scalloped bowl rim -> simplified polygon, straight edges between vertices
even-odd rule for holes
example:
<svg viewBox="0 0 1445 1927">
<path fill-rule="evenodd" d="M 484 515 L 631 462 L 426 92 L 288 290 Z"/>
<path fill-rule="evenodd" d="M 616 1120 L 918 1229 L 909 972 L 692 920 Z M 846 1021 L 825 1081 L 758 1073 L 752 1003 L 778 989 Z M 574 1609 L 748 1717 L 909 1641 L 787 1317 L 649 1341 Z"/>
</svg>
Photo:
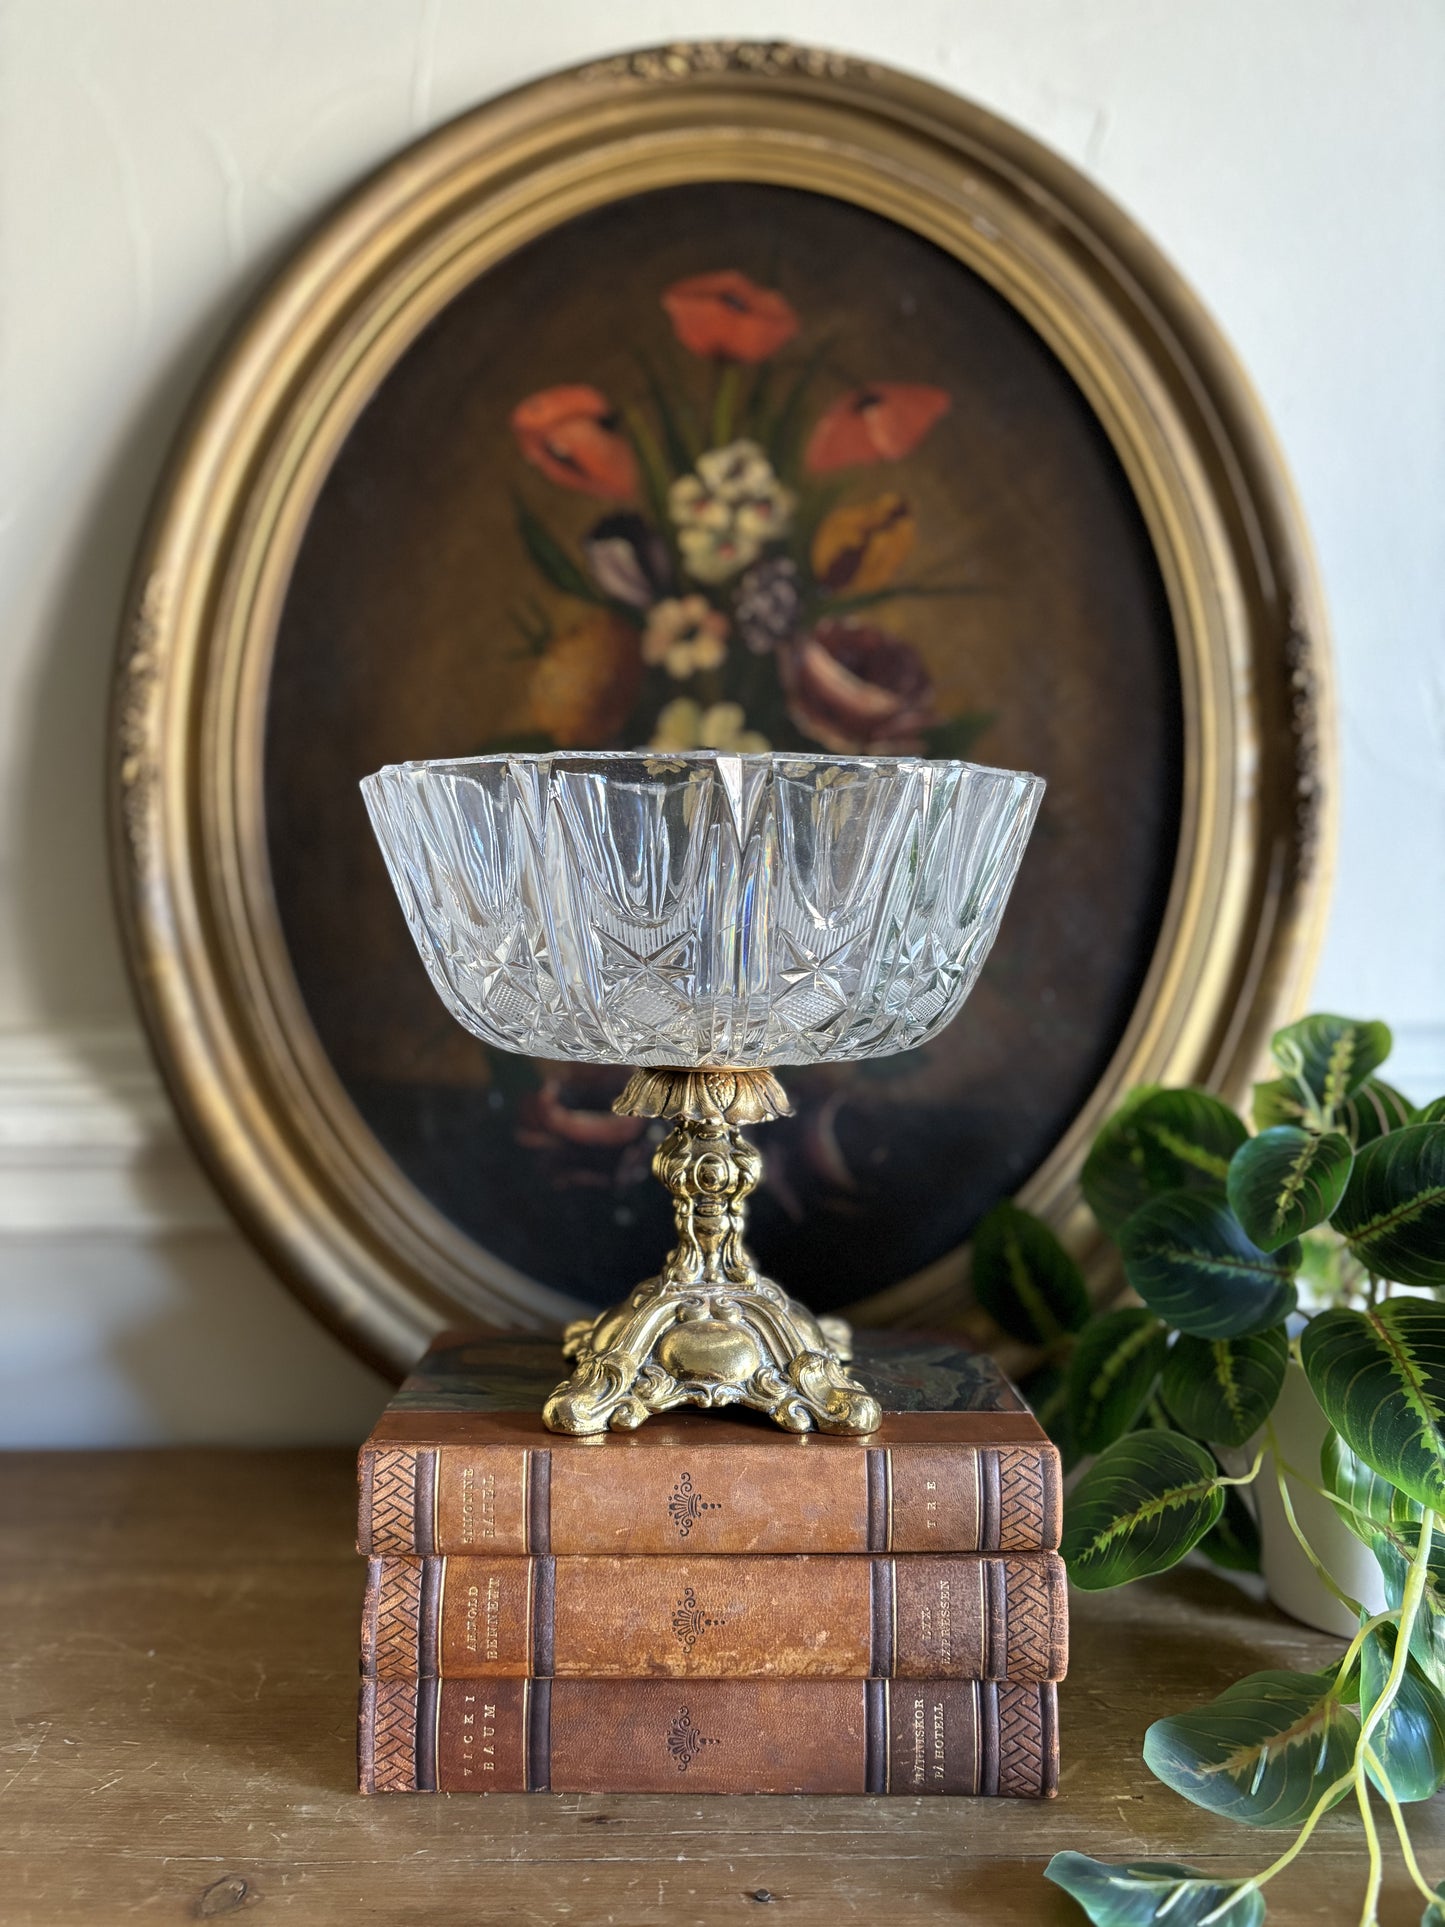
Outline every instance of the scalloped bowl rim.
<svg viewBox="0 0 1445 1927">
<path fill-rule="evenodd" d="M 456 758 L 413 759 L 386 764 L 359 781 L 362 787 L 392 773 L 459 772 L 519 763 L 536 766 L 574 763 L 589 764 L 598 762 L 717 765 L 726 762 L 781 765 L 792 764 L 848 770 L 885 770 L 926 769 L 964 772 L 982 777 L 1020 779 L 1046 788 L 1047 779 L 1035 772 L 1009 767 L 984 765 L 967 760 L 921 756 L 815 753 L 807 751 L 761 751 L 739 752 L 709 749 L 666 750 L 644 748 L 632 750 L 603 750 L 503 751 Z"/>
</svg>

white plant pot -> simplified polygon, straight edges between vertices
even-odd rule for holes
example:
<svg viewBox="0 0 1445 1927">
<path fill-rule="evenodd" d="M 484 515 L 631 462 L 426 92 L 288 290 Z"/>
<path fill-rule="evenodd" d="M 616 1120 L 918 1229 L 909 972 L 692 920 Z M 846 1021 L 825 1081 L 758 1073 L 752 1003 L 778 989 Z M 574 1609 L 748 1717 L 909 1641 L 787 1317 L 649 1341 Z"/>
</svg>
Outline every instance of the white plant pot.
<svg viewBox="0 0 1445 1927">
<path fill-rule="evenodd" d="M 1356 1619 L 1325 1587 L 1303 1552 L 1285 1516 L 1272 1455 L 1267 1453 L 1255 1484 L 1262 1544 L 1262 1570 L 1268 1596 L 1284 1613 L 1318 1630 L 1350 1637 L 1358 1630 Z M 1347 1529 L 1329 1502 L 1286 1473 L 1286 1482 L 1298 1524 L 1326 1569 L 1344 1592 L 1375 1613 L 1385 1608 L 1382 1574 L 1370 1551 Z M 1272 1419 L 1283 1462 L 1318 1484 L 1321 1449 L 1329 1427 L 1302 1370 L 1291 1361 Z M 1263 1441 L 1258 1437 L 1251 1447 L 1251 1457 Z"/>
</svg>

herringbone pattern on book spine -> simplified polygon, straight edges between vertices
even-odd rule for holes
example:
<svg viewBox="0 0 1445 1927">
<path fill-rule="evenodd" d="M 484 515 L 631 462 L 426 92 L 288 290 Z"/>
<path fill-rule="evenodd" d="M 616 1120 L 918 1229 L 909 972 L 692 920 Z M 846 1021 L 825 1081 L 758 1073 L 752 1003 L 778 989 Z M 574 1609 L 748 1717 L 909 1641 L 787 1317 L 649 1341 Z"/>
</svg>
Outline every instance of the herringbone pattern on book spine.
<svg viewBox="0 0 1445 1927">
<path fill-rule="evenodd" d="M 418 1545 L 416 1533 L 417 1508 L 416 1487 L 418 1454 L 415 1450 L 399 1448 L 380 1450 L 372 1455 L 370 1480 L 363 1490 L 363 1511 L 360 1534 L 361 1544 L 377 1554 L 408 1555 L 431 1550 Z"/>
<path fill-rule="evenodd" d="M 418 1683 L 413 1680 L 376 1681 L 368 1679 L 362 1682 L 360 1713 L 360 1785 L 363 1792 L 408 1792 L 417 1790 L 416 1765 Z"/>
<path fill-rule="evenodd" d="M 1057 1545 L 1056 1489 L 1053 1481 L 1046 1481 L 1044 1464 L 1037 1449 L 999 1448 L 997 1452 L 1000 1477 L 999 1551 L 1032 1551 Z"/>
<path fill-rule="evenodd" d="M 998 1795 L 1009 1797 L 1034 1797 L 1055 1792 L 1057 1771 L 1056 1738 L 1053 1728 L 1053 1697 L 1040 1694 L 1036 1686 L 1003 1682 L 998 1685 Z"/>
<path fill-rule="evenodd" d="M 1063 1675 L 1067 1654 L 1067 1592 L 1061 1564 L 1040 1556 L 1012 1558 L 1005 1562 L 1007 1610 L 1004 1666 L 999 1676 L 1005 1679 L 1058 1679 Z"/>
</svg>

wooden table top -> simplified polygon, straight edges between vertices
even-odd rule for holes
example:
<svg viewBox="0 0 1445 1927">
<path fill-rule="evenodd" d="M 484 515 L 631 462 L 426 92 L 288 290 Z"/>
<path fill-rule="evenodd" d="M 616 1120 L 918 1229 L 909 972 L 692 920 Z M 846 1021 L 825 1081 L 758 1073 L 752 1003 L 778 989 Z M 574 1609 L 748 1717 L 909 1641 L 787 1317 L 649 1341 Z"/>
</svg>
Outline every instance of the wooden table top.
<svg viewBox="0 0 1445 1927">
<path fill-rule="evenodd" d="M 1184 1571 L 1112 1595 L 1074 1596 L 1072 1672 L 1061 1694 L 1063 1786 L 1051 1804 L 912 1798 L 488 1796 L 359 1798 L 353 1787 L 356 1630 L 363 1569 L 353 1550 L 353 1464 L 345 1451 L 173 1451 L 0 1456 L 0 1922 L 15 1927 L 228 1918 L 356 1927 L 375 1922 L 498 1927 L 683 1927 L 712 1922 L 849 1923 L 1081 1923 L 1083 1914 L 1040 1877 L 1050 1853 L 1069 1846 L 1109 1859 L 1169 1857 L 1237 1876 L 1274 1858 L 1290 1836 L 1228 1826 L 1168 1793 L 1141 1765 L 1140 1740 L 1150 1718 L 1203 1701 L 1240 1675 L 1264 1666 L 1315 1667 L 1337 1650 L 1208 1571 Z M 1268 1890 L 1271 1924 L 1356 1920 L 1365 1863 L 1352 1807 L 1327 1818 L 1304 1857 Z M 1410 1810 L 1426 1873 L 1445 1875 L 1445 1817 L 1439 1801 Z M 1417 1923 L 1421 1909 L 1391 1851 L 1382 1920 Z"/>
</svg>

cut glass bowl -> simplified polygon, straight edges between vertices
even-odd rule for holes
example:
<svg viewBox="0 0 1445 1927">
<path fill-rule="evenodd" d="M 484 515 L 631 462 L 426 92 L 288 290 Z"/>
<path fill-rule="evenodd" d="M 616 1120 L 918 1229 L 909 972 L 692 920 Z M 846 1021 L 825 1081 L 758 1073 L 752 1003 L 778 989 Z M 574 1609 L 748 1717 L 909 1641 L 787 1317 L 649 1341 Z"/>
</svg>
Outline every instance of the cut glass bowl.
<svg viewBox="0 0 1445 1927">
<path fill-rule="evenodd" d="M 974 984 L 995 936 L 1045 785 L 1040 777 L 952 761 L 865 756 L 577 751 L 409 763 L 382 768 L 361 789 L 418 950 L 441 997 L 466 1029 L 497 1047 L 534 1056 L 631 1066 L 759 1069 L 884 1055 L 921 1045 L 951 1022 Z"/>
</svg>

